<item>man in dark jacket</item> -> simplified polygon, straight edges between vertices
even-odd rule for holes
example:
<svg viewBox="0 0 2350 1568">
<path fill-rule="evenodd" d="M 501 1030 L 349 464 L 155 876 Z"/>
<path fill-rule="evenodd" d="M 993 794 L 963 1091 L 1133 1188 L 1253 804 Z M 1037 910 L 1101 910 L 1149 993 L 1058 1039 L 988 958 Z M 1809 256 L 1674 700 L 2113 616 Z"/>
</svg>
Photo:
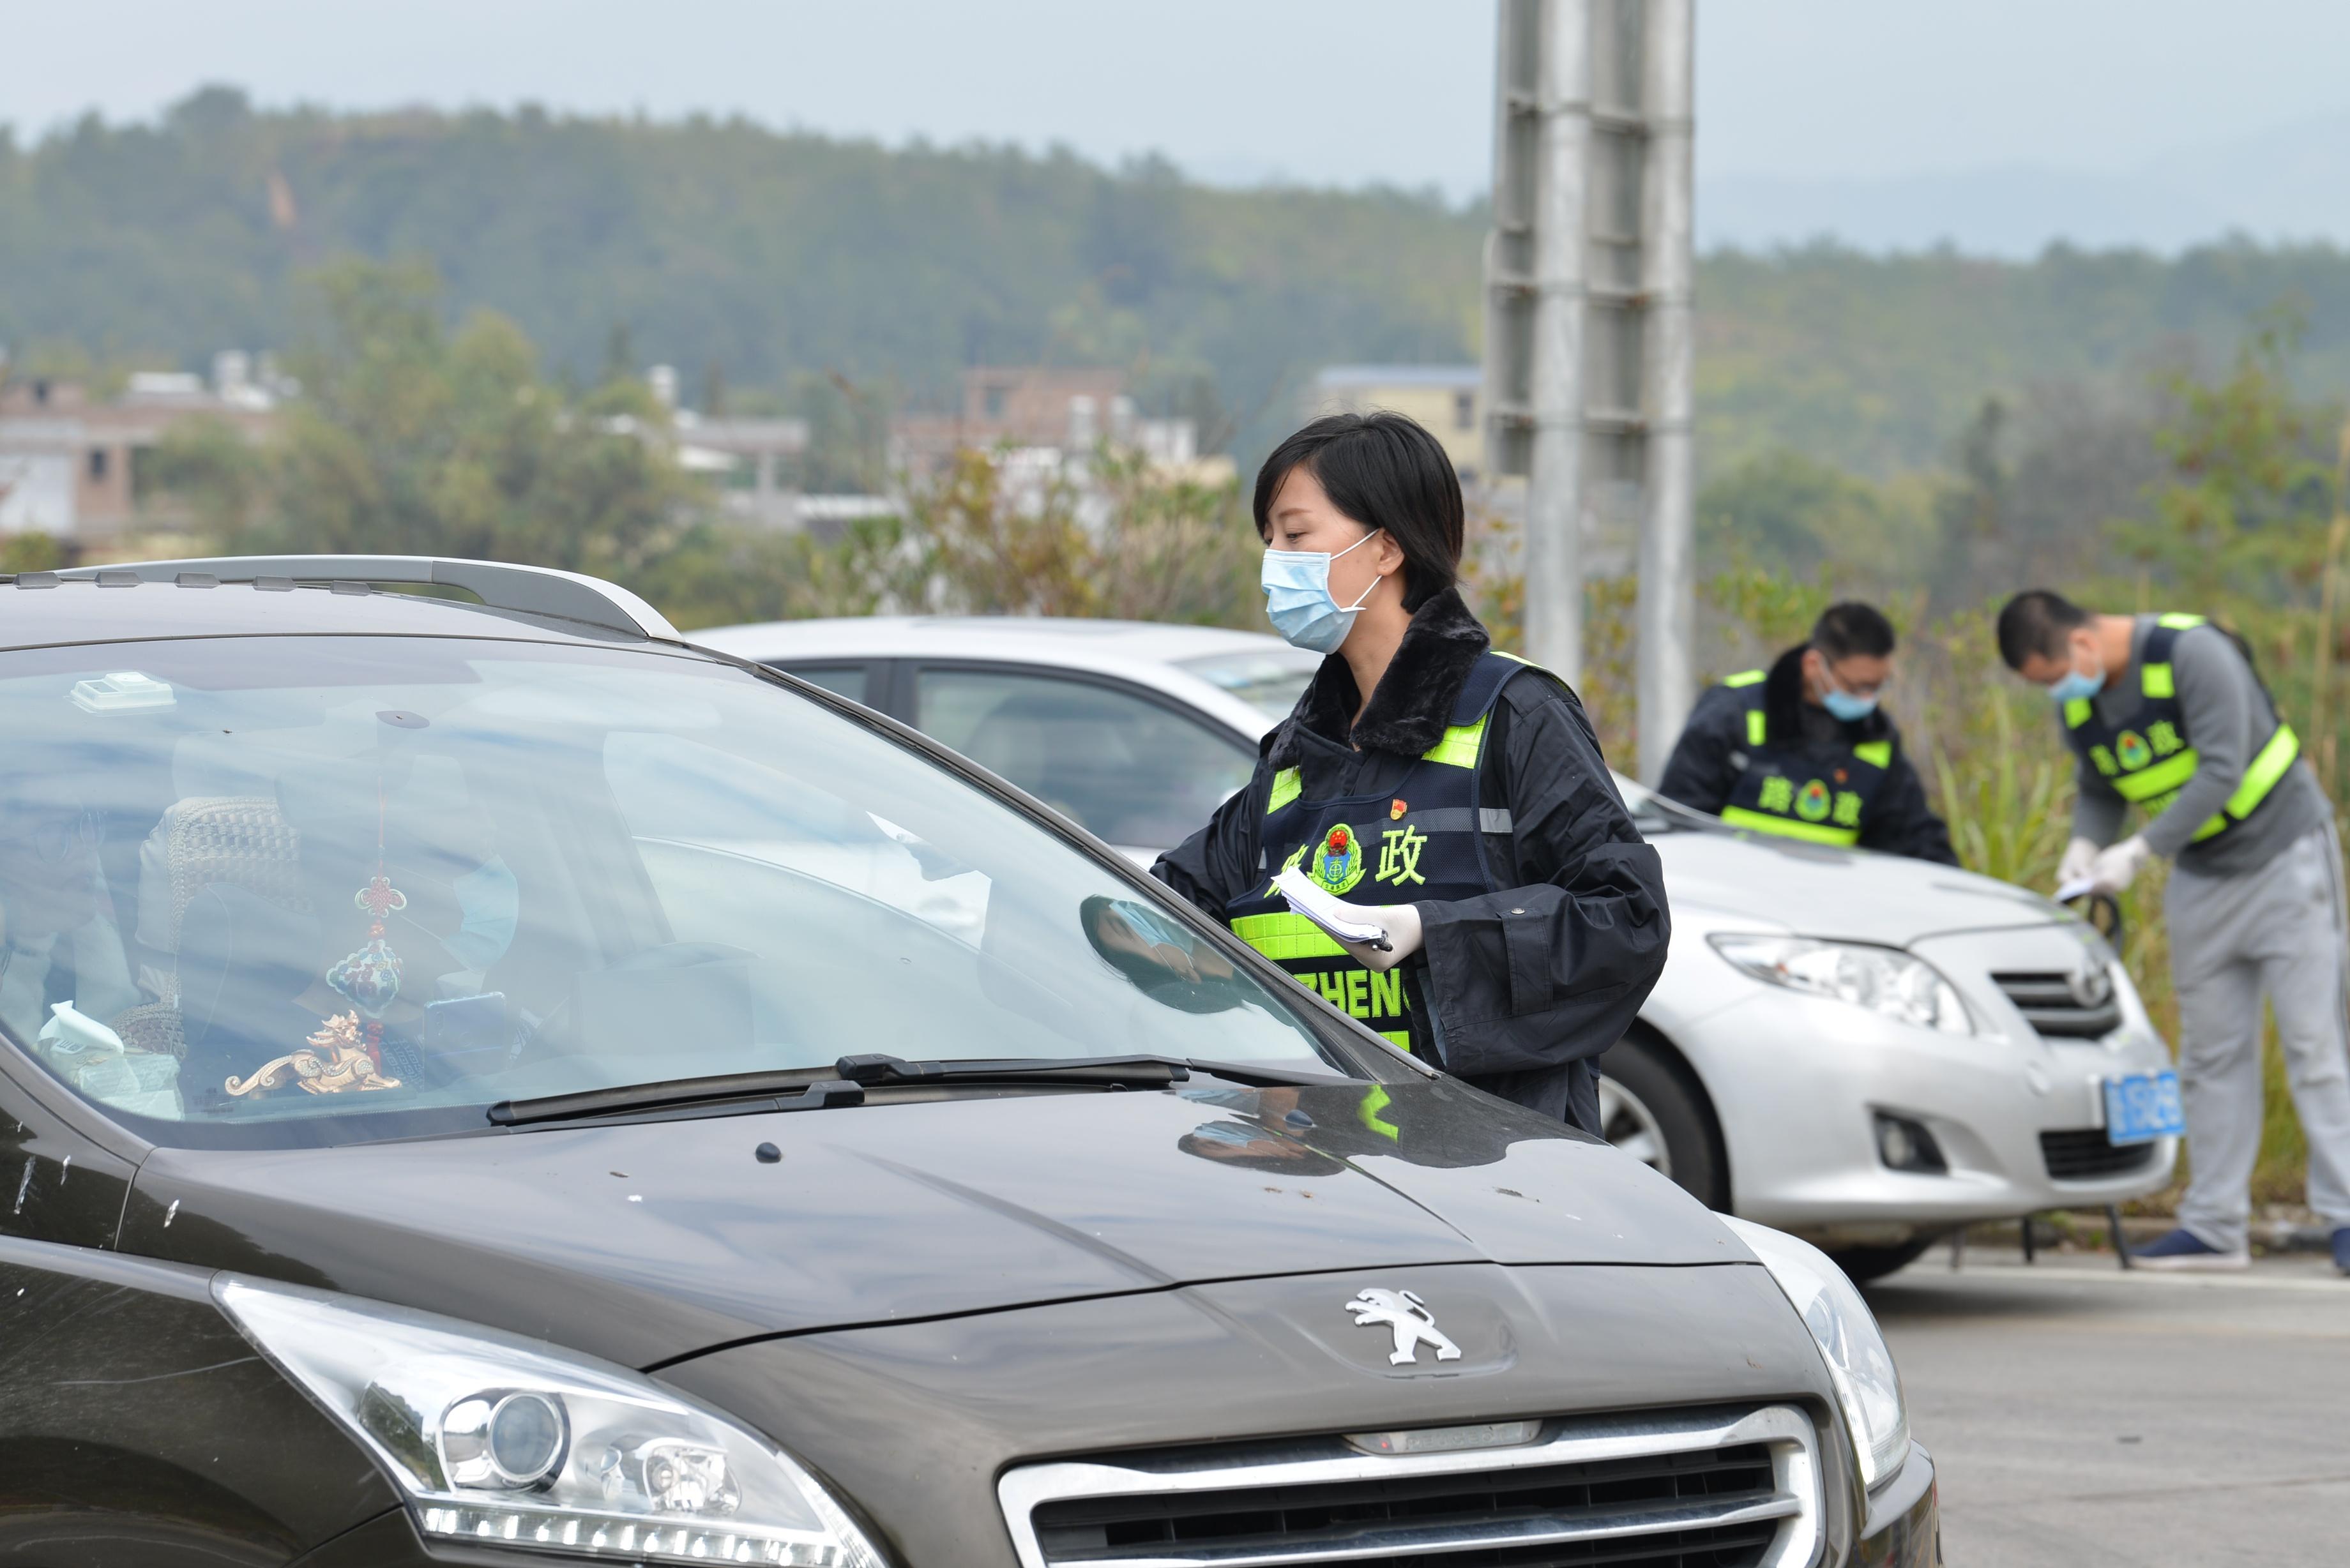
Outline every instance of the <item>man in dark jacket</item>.
<svg viewBox="0 0 2350 1568">
<path fill-rule="evenodd" d="M 1478 799 L 1510 804 L 1485 815 L 1484 850 L 1496 891 L 1419 904 L 1424 947 L 1401 968 L 1410 1050 L 1479 1087 L 1596 1134 L 1599 1127 L 1595 1059 L 1631 1024 L 1663 968 L 1670 926 L 1659 858 L 1631 824 L 1579 701 L 1562 681 L 1531 669 L 1500 688 L 1477 753 Z M 1202 909 L 1218 913 L 1265 883 L 1280 862 L 1260 836 L 1275 779 L 1291 769 L 1307 798 L 1368 798 L 1379 808 L 1363 826 L 1410 810 L 1409 777 L 1416 762 L 1446 740 L 1462 689 L 1490 644 L 1485 631 L 1450 587 L 1420 607 L 1366 707 L 1344 658 L 1327 659 L 1295 712 L 1264 741 L 1253 784 L 1233 795 L 1201 832 L 1158 861 L 1153 875 Z"/>
<path fill-rule="evenodd" d="M 1701 696 L 1657 787 L 1665 797 L 1755 832 L 1819 843 L 1862 847 L 1956 866 L 1946 824 L 1929 808 L 1920 781 L 1877 697 L 1891 673 L 1896 640 L 1891 624 L 1874 607 L 1847 601 L 1823 613 L 1807 642 L 1784 651 L 1769 670 L 1734 674 Z"/>
</svg>

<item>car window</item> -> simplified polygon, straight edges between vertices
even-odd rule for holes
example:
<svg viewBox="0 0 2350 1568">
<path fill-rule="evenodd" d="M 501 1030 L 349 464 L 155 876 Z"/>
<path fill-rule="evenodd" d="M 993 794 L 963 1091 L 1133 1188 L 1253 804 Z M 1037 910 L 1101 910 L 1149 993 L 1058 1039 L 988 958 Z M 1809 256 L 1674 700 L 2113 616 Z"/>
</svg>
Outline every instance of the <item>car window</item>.
<svg viewBox="0 0 2350 1568">
<path fill-rule="evenodd" d="M 265 1147 L 482 1127 L 494 1101 L 747 1070 L 823 1068 L 843 1054 L 883 1051 L 912 1058 L 1070 1056 L 1139 1051 L 1333 1067 L 1284 986 L 1263 987 L 1170 908 L 949 770 L 861 722 L 700 656 L 434 639 L 201 639 L 25 651 L 0 657 L 0 1030 L 60 1080 L 154 1141 Z"/>
<path fill-rule="evenodd" d="M 865 664 L 800 665 L 774 662 L 772 667 L 852 701 L 869 706 L 875 705 L 869 695 L 871 667 Z"/>
<path fill-rule="evenodd" d="M 1154 849 L 1170 848 L 1204 825 L 1218 805 L 1248 781 L 1254 764 L 1253 750 L 1149 698 L 1103 683 L 1009 670 L 925 669 L 917 675 L 917 727 L 1066 815 L 1113 845 Z"/>
<path fill-rule="evenodd" d="M 1178 667 L 1201 678 L 1253 706 L 1270 720 L 1284 719 L 1291 713 L 1322 664 L 1322 656 L 1285 647 L 1270 646 L 1265 649 L 1206 656 L 1179 661 Z"/>
</svg>

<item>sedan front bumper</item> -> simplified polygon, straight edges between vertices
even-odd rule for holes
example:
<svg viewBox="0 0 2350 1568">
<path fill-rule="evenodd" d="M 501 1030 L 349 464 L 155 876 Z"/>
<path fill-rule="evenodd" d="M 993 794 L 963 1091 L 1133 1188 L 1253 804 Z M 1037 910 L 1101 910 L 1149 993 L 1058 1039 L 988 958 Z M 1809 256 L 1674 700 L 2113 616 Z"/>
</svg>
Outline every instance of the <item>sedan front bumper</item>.
<svg viewBox="0 0 2350 1568">
<path fill-rule="evenodd" d="M 1730 1163 L 1733 1210 L 1743 1217 L 1832 1244 L 1895 1244 L 1920 1231 L 2061 1208 L 2096 1208 L 2157 1191 L 2169 1181 L 2178 1143 L 2167 1138 L 2136 1151 L 2106 1146 L 2101 1084 L 2108 1077 L 2169 1068 L 2170 1055 L 2131 997 L 2121 1025 L 2102 1039 L 2043 1038 L 1992 982 L 1992 974 L 2049 962 L 2049 930 L 1964 933 L 1916 945 L 1964 994 L 1978 1032 L 1961 1035 L 1899 1024 L 1856 1006 L 1757 983 L 1740 1000 L 1684 1028 L 1676 1040 L 1714 1099 Z M 1876 1123 L 1880 1113 L 1917 1123 L 1929 1131 L 1949 1168 L 1936 1172 L 1890 1169 L 1879 1153 Z"/>
</svg>

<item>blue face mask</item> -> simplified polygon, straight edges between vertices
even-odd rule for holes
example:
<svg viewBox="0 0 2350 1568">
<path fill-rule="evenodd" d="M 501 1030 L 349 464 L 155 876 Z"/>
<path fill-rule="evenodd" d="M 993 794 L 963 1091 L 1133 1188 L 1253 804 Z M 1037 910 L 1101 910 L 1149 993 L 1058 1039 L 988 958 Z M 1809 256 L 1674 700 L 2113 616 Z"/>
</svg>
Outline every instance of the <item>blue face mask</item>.
<svg viewBox="0 0 2350 1568">
<path fill-rule="evenodd" d="M 1376 536 L 1377 530 L 1336 554 L 1266 550 L 1261 571 L 1261 584 L 1267 598 L 1267 615 L 1277 632 L 1292 646 L 1326 655 L 1336 652 L 1343 643 L 1362 604 L 1379 585 L 1377 577 L 1352 607 L 1339 607 L 1327 586 L 1331 562 Z"/>
<path fill-rule="evenodd" d="M 519 904 L 517 881 L 502 858 L 494 856 L 478 868 L 454 879 L 453 888 L 462 913 L 460 930 L 443 945 L 471 970 L 485 970 L 509 949 L 516 931 Z"/>
<path fill-rule="evenodd" d="M 2094 698 L 2103 688 L 2106 682 L 2102 674 L 2085 674 L 2076 670 L 2069 670 L 2066 675 L 2046 688 L 2052 700 L 2060 704 Z"/>
<path fill-rule="evenodd" d="M 1830 715 L 1840 722 L 1852 722 L 1864 719 L 1875 711 L 1879 702 L 1877 696 L 1861 697 L 1846 691 L 1837 687 L 1831 676 L 1825 678 L 1825 688 L 1822 695 L 1822 705 Z"/>
</svg>

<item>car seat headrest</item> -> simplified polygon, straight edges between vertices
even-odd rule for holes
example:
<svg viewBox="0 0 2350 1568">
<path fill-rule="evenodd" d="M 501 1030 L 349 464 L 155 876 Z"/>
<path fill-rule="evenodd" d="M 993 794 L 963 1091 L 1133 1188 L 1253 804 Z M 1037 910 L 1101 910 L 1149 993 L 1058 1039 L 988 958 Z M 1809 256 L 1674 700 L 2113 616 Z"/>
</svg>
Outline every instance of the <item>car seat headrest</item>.
<svg viewBox="0 0 2350 1568">
<path fill-rule="evenodd" d="M 159 954 L 178 954 L 187 909 L 207 886 L 242 888 L 272 907 L 293 913 L 307 913 L 310 906 L 299 877 L 299 836 L 270 796 L 236 795 L 185 798 L 169 807 L 141 846 L 137 939 L 142 946 Z"/>
</svg>

